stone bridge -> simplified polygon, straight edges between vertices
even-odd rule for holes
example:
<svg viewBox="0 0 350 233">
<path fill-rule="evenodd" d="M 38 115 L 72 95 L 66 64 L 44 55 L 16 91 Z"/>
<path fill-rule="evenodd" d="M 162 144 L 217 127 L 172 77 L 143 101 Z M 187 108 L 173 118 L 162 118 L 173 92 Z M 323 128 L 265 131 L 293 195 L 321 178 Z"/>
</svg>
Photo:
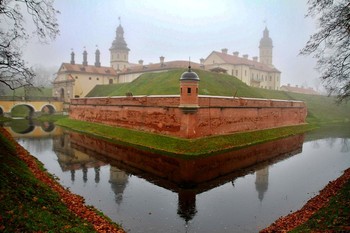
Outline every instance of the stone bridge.
<svg viewBox="0 0 350 233">
<path fill-rule="evenodd" d="M 29 117 L 31 117 L 35 115 L 40 115 L 43 113 L 53 114 L 57 112 L 63 112 L 64 104 L 62 101 L 59 101 L 53 98 L 49 98 L 31 99 L 11 99 L 3 97 L 0 97 L 0 116 L 11 117 L 11 113 L 12 109 L 18 106 L 26 106 L 29 110 Z"/>
</svg>

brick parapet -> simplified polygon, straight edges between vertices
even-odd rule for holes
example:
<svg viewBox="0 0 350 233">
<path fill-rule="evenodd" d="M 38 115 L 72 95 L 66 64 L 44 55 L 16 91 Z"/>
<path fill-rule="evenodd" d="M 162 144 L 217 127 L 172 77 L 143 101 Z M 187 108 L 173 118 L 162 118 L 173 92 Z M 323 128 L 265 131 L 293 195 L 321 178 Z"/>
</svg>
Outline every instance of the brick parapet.
<svg viewBox="0 0 350 233">
<path fill-rule="evenodd" d="M 74 119 L 93 122 L 162 134 L 186 138 L 195 138 L 239 132 L 279 127 L 291 125 L 296 125 L 305 123 L 307 112 L 305 103 L 300 101 L 291 101 L 263 99 L 199 96 L 199 103 L 200 107 L 194 112 L 188 113 L 179 108 L 179 96 L 134 96 L 132 97 L 105 97 L 72 99 L 70 107 L 70 117 Z"/>
</svg>

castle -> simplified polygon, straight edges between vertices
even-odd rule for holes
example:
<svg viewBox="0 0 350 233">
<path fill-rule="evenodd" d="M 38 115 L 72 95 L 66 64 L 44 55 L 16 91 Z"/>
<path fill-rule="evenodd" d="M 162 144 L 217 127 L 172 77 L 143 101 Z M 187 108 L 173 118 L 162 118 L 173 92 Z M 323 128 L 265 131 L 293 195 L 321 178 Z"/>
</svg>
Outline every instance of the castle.
<svg viewBox="0 0 350 233">
<path fill-rule="evenodd" d="M 124 30 L 120 23 L 116 30 L 116 36 L 112 43 L 110 50 L 110 67 L 101 66 L 99 48 L 95 52 L 95 60 L 94 65 L 89 65 L 87 57 L 88 53 L 84 49 L 82 65 L 75 62 L 75 54 L 72 50 L 70 63 L 62 63 L 53 84 L 53 96 L 65 102 L 70 102 L 70 98 L 79 98 L 84 97 L 97 85 L 106 85 L 116 83 L 124 83 L 131 82 L 144 73 L 151 72 L 165 72 L 172 69 L 186 69 L 188 65 L 188 61 L 165 61 L 165 57 L 161 55 L 159 63 L 145 65 L 143 60 L 139 60 L 137 65 L 129 62 L 129 49 L 124 37 Z M 239 56 L 239 52 L 235 52 L 231 55 L 225 47 L 221 52 L 215 51 L 211 52 L 206 59 L 201 58 L 199 63 L 192 62 L 192 68 L 197 69 L 202 69 L 214 72 L 225 73 L 236 77 L 245 83 L 250 86 L 276 90 L 280 90 L 280 84 L 281 72 L 274 67 L 272 62 L 273 54 L 272 52 L 273 48 L 272 40 L 269 36 L 269 30 L 265 28 L 259 47 L 259 57 L 248 58 L 248 55 Z"/>
</svg>

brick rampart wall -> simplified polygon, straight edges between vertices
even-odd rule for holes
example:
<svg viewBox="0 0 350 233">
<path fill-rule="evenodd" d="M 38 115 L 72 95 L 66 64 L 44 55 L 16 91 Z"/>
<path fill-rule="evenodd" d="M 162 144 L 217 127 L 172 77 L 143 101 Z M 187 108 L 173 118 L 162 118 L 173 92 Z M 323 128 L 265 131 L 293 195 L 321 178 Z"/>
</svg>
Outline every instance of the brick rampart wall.
<svg viewBox="0 0 350 233">
<path fill-rule="evenodd" d="M 289 101 L 224 97 L 219 97 L 199 96 L 199 107 L 195 113 L 186 113 L 179 107 L 179 96 L 137 96 L 133 97 L 87 98 L 72 99 L 70 107 L 70 117 L 73 119 L 100 123 L 156 133 L 186 138 L 194 138 L 238 132 L 271 128 L 305 123 L 307 111 L 304 103 L 299 101 Z"/>
</svg>

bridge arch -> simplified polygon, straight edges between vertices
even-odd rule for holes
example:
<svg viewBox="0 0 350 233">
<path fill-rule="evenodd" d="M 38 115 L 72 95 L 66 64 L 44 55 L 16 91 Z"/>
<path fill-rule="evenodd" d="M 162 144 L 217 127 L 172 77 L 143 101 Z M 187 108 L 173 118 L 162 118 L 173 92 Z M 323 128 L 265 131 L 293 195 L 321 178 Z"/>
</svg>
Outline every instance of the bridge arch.
<svg viewBox="0 0 350 233">
<path fill-rule="evenodd" d="M 45 122 L 41 125 L 41 129 L 45 132 L 48 133 L 52 132 L 55 128 L 55 125 L 51 122 Z"/>
<path fill-rule="evenodd" d="M 34 132 L 35 127 L 34 123 L 31 121 L 28 122 L 28 120 L 23 119 L 17 120 L 15 120 L 19 123 L 15 124 L 11 124 L 10 129 L 17 134 L 23 135 L 31 133 L 33 130 Z"/>
<path fill-rule="evenodd" d="M 20 103 L 13 105 L 10 110 L 11 111 L 9 111 L 12 116 L 12 113 L 13 109 L 19 106 L 26 106 L 29 110 L 29 112 L 28 117 L 32 117 L 34 115 L 35 111 L 35 107 L 33 105 L 26 103 Z"/>
<path fill-rule="evenodd" d="M 41 112 L 44 113 L 52 115 L 53 114 L 56 112 L 56 109 L 54 105 L 50 104 L 44 104 L 41 108 Z"/>
</svg>

